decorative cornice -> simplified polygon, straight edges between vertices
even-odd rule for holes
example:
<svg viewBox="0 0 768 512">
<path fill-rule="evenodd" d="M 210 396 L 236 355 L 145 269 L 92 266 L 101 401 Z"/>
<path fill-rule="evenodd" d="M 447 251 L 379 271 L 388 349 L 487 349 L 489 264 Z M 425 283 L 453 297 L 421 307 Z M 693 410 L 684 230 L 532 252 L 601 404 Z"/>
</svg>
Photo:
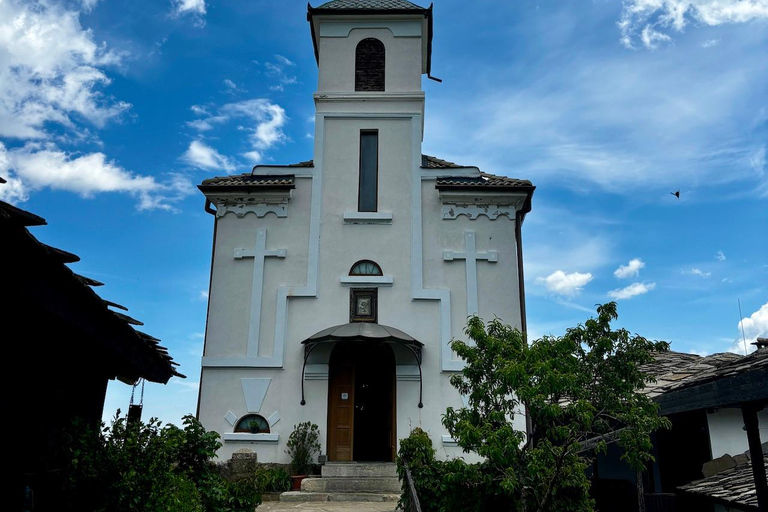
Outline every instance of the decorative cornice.
<svg viewBox="0 0 768 512">
<path fill-rule="evenodd" d="M 261 218 L 270 213 L 274 213 L 278 218 L 283 218 L 287 217 L 288 212 L 287 208 L 291 193 L 290 189 L 282 189 L 278 190 L 267 190 L 244 194 L 230 194 L 223 193 L 207 195 L 208 199 L 215 205 L 218 219 L 229 213 L 234 213 L 237 217 L 242 218 L 248 213 L 252 213 Z"/>
<path fill-rule="evenodd" d="M 440 191 L 440 197 L 442 204 L 442 219 L 447 220 L 453 220 L 464 214 L 470 219 L 474 220 L 483 215 L 494 221 L 501 216 L 505 216 L 511 220 L 515 220 L 516 211 L 520 210 L 524 206 L 527 195 L 518 193 L 510 194 L 501 194 L 497 192 L 487 193 L 480 191 Z"/>
</svg>

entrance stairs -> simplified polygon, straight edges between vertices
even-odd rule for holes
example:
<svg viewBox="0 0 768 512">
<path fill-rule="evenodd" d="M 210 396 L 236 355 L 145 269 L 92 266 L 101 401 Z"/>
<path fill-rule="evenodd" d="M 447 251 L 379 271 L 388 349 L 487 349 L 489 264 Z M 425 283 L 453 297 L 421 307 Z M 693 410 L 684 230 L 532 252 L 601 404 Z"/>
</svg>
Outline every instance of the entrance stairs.
<svg viewBox="0 0 768 512">
<path fill-rule="evenodd" d="M 280 502 L 335 501 L 382 502 L 398 501 L 401 493 L 401 485 L 396 472 L 396 464 L 389 463 L 328 462 L 322 466 L 320 477 L 309 477 L 304 479 L 301 484 L 301 491 L 284 492 L 280 496 Z"/>
</svg>

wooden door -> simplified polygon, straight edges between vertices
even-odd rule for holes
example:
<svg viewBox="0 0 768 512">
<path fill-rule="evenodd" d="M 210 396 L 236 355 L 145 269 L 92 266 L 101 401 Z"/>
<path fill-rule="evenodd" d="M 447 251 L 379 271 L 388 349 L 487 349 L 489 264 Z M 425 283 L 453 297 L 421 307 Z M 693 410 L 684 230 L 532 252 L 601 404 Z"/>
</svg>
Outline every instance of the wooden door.
<svg viewBox="0 0 768 512">
<path fill-rule="evenodd" d="M 329 383 L 328 444 L 328 457 L 330 461 L 353 461 L 354 421 L 354 404 L 355 380 L 354 361 L 348 352 L 343 352 L 331 363 L 331 374 L 329 378 Z"/>
</svg>

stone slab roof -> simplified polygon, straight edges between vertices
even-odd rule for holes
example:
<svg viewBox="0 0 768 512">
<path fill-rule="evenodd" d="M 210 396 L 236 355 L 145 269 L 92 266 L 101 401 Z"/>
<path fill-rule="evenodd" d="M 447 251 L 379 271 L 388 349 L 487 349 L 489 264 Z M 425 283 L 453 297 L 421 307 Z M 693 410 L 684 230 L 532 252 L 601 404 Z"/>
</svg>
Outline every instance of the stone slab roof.
<svg viewBox="0 0 768 512">
<path fill-rule="evenodd" d="M 758 350 L 746 356 L 730 353 L 720 353 L 703 357 L 691 354 L 670 351 L 654 355 L 656 362 L 643 367 L 644 371 L 656 376 L 656 383 L 651 384 L 643 391 L 653 399 L 667 392 L 705 383 L 716 380 L 741 374 L 748 370 L 753 371 L 768 369 L 768 350 Z"/>
<path fill-rule="evenodd" d="M 390 10 L 415 10 L 422 11 L 426 9 L 424 8 L 405 0 L 332 0 L 313 9 L 318 10 L 375 10 L 379 11 Z"/>
<path fill-rule="evenodd" d="M 706 478 L 689 483 L 678 488 L 683 492 L 707 498 L 720 503 L 748 510 L 758 511 L 757 496 L 752 469 L 752 461 L 748 461 Z M 768 471 L 768 455 L 763 454 L 762 462 Z"/>
</svg>

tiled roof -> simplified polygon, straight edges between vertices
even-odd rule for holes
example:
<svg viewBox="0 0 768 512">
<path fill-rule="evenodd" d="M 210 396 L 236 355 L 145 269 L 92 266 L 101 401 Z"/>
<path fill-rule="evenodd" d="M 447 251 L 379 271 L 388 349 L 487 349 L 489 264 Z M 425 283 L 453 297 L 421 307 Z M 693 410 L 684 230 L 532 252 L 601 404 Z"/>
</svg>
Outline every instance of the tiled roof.
<svg viewBox="0 0 768 512">
<path fill-rule="evenodd" d="M 313 9 L 342 10 L 417 10 L 422 11 L 426 9 L 405 0 L 332 0 Z"/>
<path fill-rule="evenodd" d="M 748 461 L 706 478 L 692 482 L 678 488 L 684 492 L 708 498 L 725 504 L 729 504 L 740 509 L 753 510 L 758 510 L 757 495 L 752 469 L 752 461 Z M 762 463 L 768 471 L 768 455 L 763 455 Z"/>
<path fill-rule="evenodd" d="M 531 181 L 517 179 L 480 172 L 480 176 L 468 177 L 438 177 L 436 185 L 437 189 L 456 188 L 505 188 L 532 187 Z M 470 166 L 465 166 L 431 156 L 422 154 L 422 160 L 421 167 L 427 169 L 448 169 L 467 168 Z"/>
<path fill-rule="evenodd" d="M 424 168 L 436 169 L 455 168 L 461 168 L 465 167 L 454 163 L 431 156 L 422 154 L 422 160 L 421 167 Z"/>
<path fill-rule="evenodd" d="M 203 181 L 200 187 L 207 187 L 211 186 L 222 187 L 257 187 L 280 188 L 294 188 L 294 176 L 290 175 L 254 175 L 249 172 L 244 174 L 210 178 Z M 295 167 L 304 166 L 295 163 Z"/>
<path fill-rule="evenodd" d="M 757 350 L 746 357 L 731 353 L 719 353 L 704 357 L 695 355 L 669 351 L 655 354 L 656 362 L 644 367 L 644 371 L 656 377 L 656 383 L 650 385 L 643 391 L 653 399 L 667 392 L 705 383 L 718 379 L 731 377 L 747 371 L 755 371 L 768 369 L 768 350 Z"/>
<path fill-rule="evenodd" d="M 457 188 L 529 188 L 533 186 L 529 180 L 523 180 L 490 174 L 481 172 L 479 177 L 441 177 L 436 180 L 436 188 L 440 189 Z"/>
</svg>

